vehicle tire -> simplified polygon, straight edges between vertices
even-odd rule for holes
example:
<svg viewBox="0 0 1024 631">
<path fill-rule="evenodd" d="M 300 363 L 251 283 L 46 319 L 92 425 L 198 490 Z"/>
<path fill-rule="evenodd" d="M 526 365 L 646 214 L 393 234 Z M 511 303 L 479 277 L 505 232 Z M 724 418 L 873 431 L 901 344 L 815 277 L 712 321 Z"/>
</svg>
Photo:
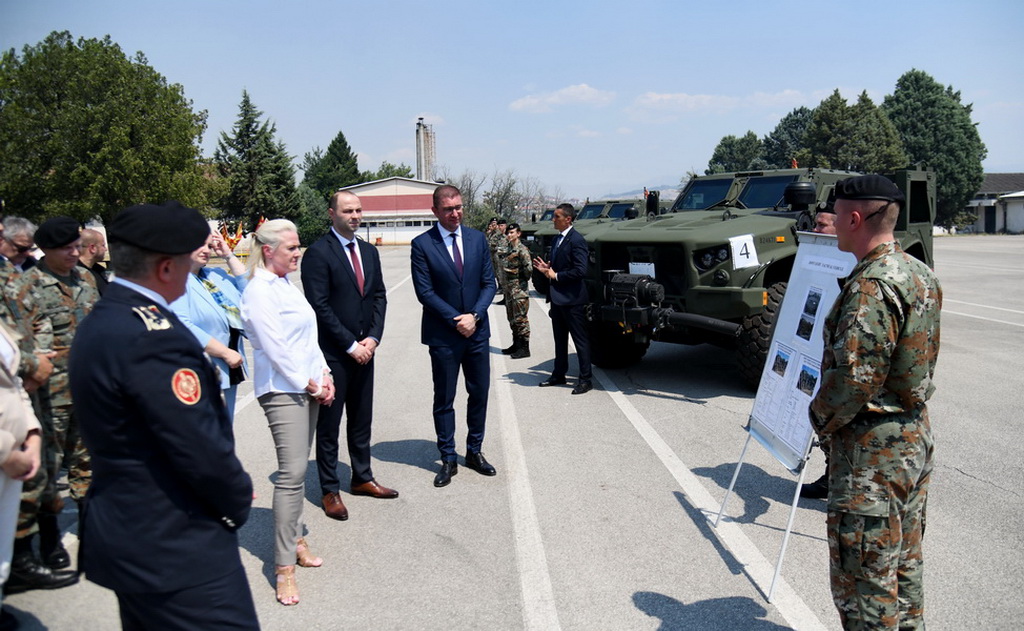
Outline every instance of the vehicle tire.
<svg viewBox="0 0 1024 631">
<path fill-rule="evenodd" d="M 779 282 L 769 286 L 767 303 L 760 313 L 745 318 L 738 333 L 737 348 L 737 355 L 739 371 L 744 380 L 755 390 L 758 386 L 767 357 L 778 314 L 787 286 L 787 282 Z"/>
<path fill-rule="evenodd" d="M 592 327 L 590 331 L 591 355 L 592 363 L 602 368 L 623 368 L 639 362 L 645 354 L 649 346 L 649 342 L 636 342 L 628 335 L 623 334 L 618 324 L 599 324 Z"/>
</svg>

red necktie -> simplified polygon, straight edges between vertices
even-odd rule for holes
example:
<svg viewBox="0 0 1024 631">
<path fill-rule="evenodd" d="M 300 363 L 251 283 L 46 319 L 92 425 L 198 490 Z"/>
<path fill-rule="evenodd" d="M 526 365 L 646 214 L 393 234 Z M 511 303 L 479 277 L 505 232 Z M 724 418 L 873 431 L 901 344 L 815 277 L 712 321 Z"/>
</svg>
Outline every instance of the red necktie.
<svg viewBox="0 0 1024 631">
<path fill-rule="evenodd" d="M 355 242 L 351 242 L 347 245 L 350 254 L 351 260 L 360 294 L 363 295 L 364 289 L 364 278 L 360 262 L 355 250 Z"/>
<path fill-rule="evenodd" d="M 453 232 L 451 236 L 453 240 L 452 252 L 455 265 L 458 276 L 461 278 L 463 274 L 463 262 L 457 241 L 457 234 Z"/>
</svg>

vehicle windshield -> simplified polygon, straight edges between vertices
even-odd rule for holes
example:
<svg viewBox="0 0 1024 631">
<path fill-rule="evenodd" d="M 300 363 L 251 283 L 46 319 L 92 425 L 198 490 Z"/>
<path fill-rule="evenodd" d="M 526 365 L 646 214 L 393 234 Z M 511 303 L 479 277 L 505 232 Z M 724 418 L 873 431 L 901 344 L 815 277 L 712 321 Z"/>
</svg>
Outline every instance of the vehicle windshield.
<svg viewBox="0 0 1024 631">
<path fill-rule="evenodd" d="M 770 208 L 782 204 L 786 185 L 797 180 L 797 175 L 754 177 L 749 180 L 739 196 L 739 200 L 747 208 Z"/>
<path fill-rule="evenodd" d="M 634 203 L 620 203 L 612 205 L 612 206 L 608 214 L 609 218 L 620 219 L 625 217 L 627 210 L 633 207 Z"/>
<path fill-rule="evenodd" d="M 733 180 L 727 178 L 717 179 L 699 180 L 693 181 L 673 207 L 672 212 L 687 210 L 703 210 L 725 199 Z"/>
<path fill-rule="evenodd" d="M 593 219 L 599 217 L 604 207 L 603 202 L 598 204 L 587 204 L 581 209 L 577 215 L 576 220 L 585 219 Z"/>
</svg>

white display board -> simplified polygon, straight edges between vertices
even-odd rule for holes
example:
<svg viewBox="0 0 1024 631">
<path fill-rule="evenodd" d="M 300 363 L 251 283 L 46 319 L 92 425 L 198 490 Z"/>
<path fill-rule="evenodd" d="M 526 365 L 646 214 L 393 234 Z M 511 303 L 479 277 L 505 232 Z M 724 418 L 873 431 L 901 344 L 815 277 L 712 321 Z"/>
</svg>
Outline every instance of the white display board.
<svg viewBox="0 0 1024 631">
<path fill-rule="evenodd" d="M 808 406 L 819 386 L 823 343 L 822 326 L 840 291 L 839 281 L 849 275 L 856 263 L 856 258 L 850 253 L 839 251 L 835 236 L 800 232 L 797 254 L 780 310 L 748 426 L 749 433 L 791 471 L 799 472 L 805 461 L 813 440 L 813 431 L 808 418 Z"/>
</svg>

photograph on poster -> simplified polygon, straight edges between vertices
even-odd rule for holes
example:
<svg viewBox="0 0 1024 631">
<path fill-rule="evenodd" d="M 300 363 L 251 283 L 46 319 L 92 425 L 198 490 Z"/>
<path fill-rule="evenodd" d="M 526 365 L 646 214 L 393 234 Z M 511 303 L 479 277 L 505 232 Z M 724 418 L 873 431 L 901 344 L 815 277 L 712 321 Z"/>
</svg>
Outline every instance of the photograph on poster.
<svg viewBox="0 0 1024 631">
<path fill-rule="evenodd" d="M 817 287 L 810 286 L 805 300 L 803 313 L 813 318 L 816 316 L 821 301 L 823 290 Z"/>
<path fill-rule="evenodd" d="M 810 341 L 815 322 L 814 316 L 810 316 L 805 313 L 800 317 L 796 331 L 797 336 L 805 340 Z"/>
<path fill-rule="evenodd" d="M 784 376 L 789 362 L 790 357 L 789 353 L 784 352 L 780 348 L 776 354 L 772 367 L 772 370 L 780 376 Z"/>
<path fill-rule="evenodd" d="M 797 389 L 809 396 L 813 396 L 816 385 L 818 381 L 819 374 L 818 370 L 804 363 L 801 368 L 797 383 Z"/>
</svg>

